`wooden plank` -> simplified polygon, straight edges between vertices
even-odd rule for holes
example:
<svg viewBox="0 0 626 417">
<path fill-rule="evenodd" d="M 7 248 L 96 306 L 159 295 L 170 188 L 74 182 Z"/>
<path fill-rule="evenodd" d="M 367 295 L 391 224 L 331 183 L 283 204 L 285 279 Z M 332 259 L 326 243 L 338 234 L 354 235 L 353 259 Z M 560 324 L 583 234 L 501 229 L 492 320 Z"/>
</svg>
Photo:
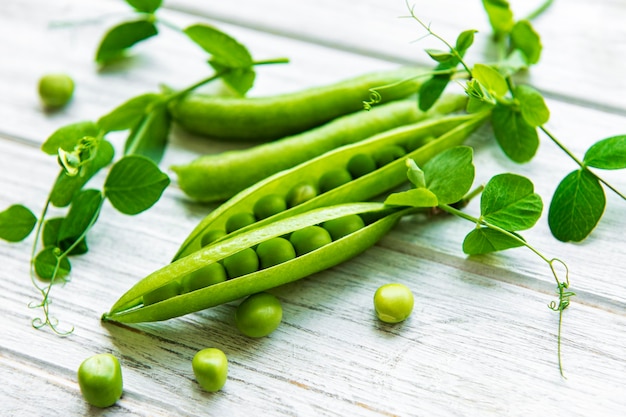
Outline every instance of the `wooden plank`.
<svg viewBox="0 0 626 417">
<path fill-rule="evenodd" d="M 571 267 L 573 289 L 578 292 L 563 320 L 563 358 L 567 380 L 558 375 L 556 356 L 557 315 L 546 307 L 556 296 L 547 268 L 531 253 L 522 249 L 494 256 L 466 260 L 459 247 L 471 224 L 441 216 L 427 222 L 408 218 L 371 250 L 347 263 L 275 290 L 283 303 L 285 318 L 281 327 L 266 339 L 249 340 L 235 332 L 233 318 L 236 302 L 167 322 L 125 327 L 101 323 L 99 317 L 134 281 L 168 262 L 182 240 L 210 208 L 188 202 L 174 183 L 154 208 L 135 217 L 123 216 L 107 206 L 89 237 L 90 253 L 74 259 L 71 283 L 53 288 L 52 314 L 75 332 L 68 337 L 59 337 L 46 330 L 33 330 L 30 322 L 40 312 L 27 306 L 38 297 L 27 276 L 31 239 L 21 243 L 0 245 L 4 273 L 0 285 L 0 384 L 1 415 L 81 415 L 95 412 L 82 401 L 75 378 L 76 367 L 89 355 L 103 351 L 117 354 L 124 368 L 125 394 L 117 405 L 103 412 L 108 415 L 348 415 L 352 416 L 549 415 L 619 415 L 626 405 L 622 390 L 626 368 L 622 349 L 626 343 L 625 284 L 617 278 L 624 275 L 623 202 L 609 194 L 609 207 L 593 238 L 577 245 L 555 243 L 543 219 L 526 237 L 550 255 L 561 256 Z M 46 136 L 63 124 L 97 117 L 132 95 L 155 89 L 160 81 L 178 87 L 207 73 L 200 53 L 170 31 L 139 48 L 130 66 L 99 74 L 90 59 L 103 30 L 123 15 L 108 14 L 128 10 L 124 2 L 42 1 L 25 0 L 0 3 L 0 54 L 12 57 L 0 66 L 0 208 L 19 202 L 39 212 L 58 167 L 54 158 L 37 149 Z M 261 95 L 315 85 L 406 61 L 405 27 L 385 23 L 403 3 L 368 0 L 355 5 L 340 0 L 294 6 L 290 3 L 221 2 L 218 10 L 205 3 L 195 16 L 181 13 L 190 3 L 169 1 L 163 15 L 182 25 L 210 15 L 220 27 L 242 39 L 259 57 L 290 56 L 294 61 L 288 66 L 262 68 L 253 94 Z M 596 68 L 610 52 L 591 46 L 620 32 L 564 37 L 578 29 L 566 26 L 563 33 L 551 33 L 548 42 L 564 51 L 557 63 L 566 62 L 570 53 L 581 63 L 573 68 L 546 69 L 532 75 L 534 85 L 552 84 L 550 77 L 561 77 L 562 83 L 551 86 L 552 130 L 580 156 L 594 140 L 619 132 L 625 124 L 621 105 L 604 98 L 623 87 L 607 88 L 622 63 Z M 522 166 L 509 163 L 484 130 L 471 139 L 477 146 L 478 183 L 500 171 L 516 171 L 533 178 L 541 195 L 550 195 L 562 175 L 575 167 L 544 138 L 537 160 Z M 47 115 L 41 111 L 33 91 L 38 75 L 49 68 L 71 69 L 80 86 L 75 101 L 64 111 Z M 371 297 L 378 286 L 391 281 L 405 282 L 414 290 L 417 306 L 411 319 L 398 326 L 380 324 L 374 317 Z M 193 380 L 189 362 L 196 350 L 210 346 L 221 347 L 231 359 L 228 385 L 218 394 L 203 393 Z M 163 167 L 221 147 L 176 131 Z M 443 29 L 455 33 L 465 21 L 445 12 L 456 10 L 459 15 L 480 17 L 479 7 L 464 9 L 445 0 L 429 5 L 433 18 L 444 16 Z M 539 22 L 578 19 L 583 2 L 571 0 L 571 13 L 559 4 Z M 83 19 L 105 15 L 105 19 L 89 25 L 52 29 L 46 26 L 49 21 Z M 618 21 L 624 9 L 621 3 L 605 1 L 592 12 Z M 583 78 L 585 69 L 595 69 L 593 78 L 570 94 L 570 80 Z M 620 189 L 626 189 L 624 175 L 607 174 Z M 587 50 L 596 52 L 595 61 L 580 54 Z M 575 104 L 590 101 L 597 111 Z M 114 137 L 117 147 L 124 138 Z"/>
</svg>

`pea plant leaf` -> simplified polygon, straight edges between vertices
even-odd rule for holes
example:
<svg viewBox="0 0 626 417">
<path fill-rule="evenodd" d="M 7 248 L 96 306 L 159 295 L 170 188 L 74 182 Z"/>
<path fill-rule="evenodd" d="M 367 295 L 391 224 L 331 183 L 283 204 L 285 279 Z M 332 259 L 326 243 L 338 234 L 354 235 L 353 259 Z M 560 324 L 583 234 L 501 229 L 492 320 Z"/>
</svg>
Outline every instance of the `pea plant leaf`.
<svg viewBox="0 0 626 417">
<path fill-rule="evenodd" d="M 426 188 L 414 188 L 409 190 L 395 193 L 392 194 L 387 197 L 384 203 L 388 205 L 415 207 L 434 207 L 438 206 L 438 200 L 436 195 L 431 191 Z"/>
<path fill-rule="evenodd" d="M 161 101 L 155 104 L 149 109 L 132 129 L 125 143 L 125 155 L 139 155 L 147 157 L 157 164 L 159 164 L 165 151 L 170 131 L 171 123 L 171 117 L 165 101 Z"/>
<path fill-rule="evenodd" d="M 521 114 L 525 122 L 532 127 L 540 126 L 548 122 L 550 113 L 542 95 L 538 91 L 531 87 L 526 85 L 520 85 L 515 88 L 515 98 L 519 101 Z"/>
<path fill-rule="evenodd" d="M 519 231 L 531 228 L 541 216 L 543 205 L 541 197 L 534 192 L 534 187 L 531 181 L 524 177 L 514 174 L 506 173 L 493 176 L 485 186 L 481 198 L 481 217 L 490 223 L 509 231 Z"/>
<path fill-rule="evenodd" d="M 489 253 L 523 246 L 523 240 L 521 241 L 498 231 L 487 227 L 480 227 L 471 231 L 465 238 L 462 245 L 464 253 L 471 255 L 476 255 Z"/>
<path fill-rule="evenodd" d="M 73 151 L 77 144 L 85 137 L 98 137 L 101 128 L 93 121 L 82 121 L 80 122 L 74 123 L 61 127 L 52 133 L 41 146 L 42 151 L 49 155 L 57 155 L 59 149 L 62 149 L 66 151 Z"/>
<path fill-rule="evenodd" d="M 626 168 L 626 135 L 620 135 L 611 137 L 598 141 L 588 149 L 584 156 L 583 163 L 588 166 L 603 169 L 611 170 L 618 169 L 622 169 Z"/>
<path fill-rule="evenodd" d="M 36 216 L 26 207 L 20 204 L 15 204 L 0 212 L 0 238 L 10 242 L 18 242 L 24 240 L 31 232 L 36 224 L 37 220 Z"/>
<path fill-rule="evenodd" d="M 154 23 L 148 18 L 144 18 L 133 21 L 124 22 L 112 28 L 105 34 L 98 47 L 95 58 L 96 62 L 105 65 L 110 63 L 123 57 L 129 48 L 140 42 L 158 34 L 158 30 Z"/>
<path fill-rule="evenodd" d="M 447 150 L 430 159 L 423 167 L 427 189 L 437 196 L 439 204 L 449 204 L 457 202 L 462 199 L 469 190 L 473 182 L 475 174 L 475 170 L 472 162 L 473 154 L 472 148 L 467 146 L 458 146 Z"/>
<path fill-rule="evenodd" d="M 384 204 L 418 207 L 435 207 L 441 204 L 448 204 L 457 202 L 463 198 L 470 188 L 473 182 L 475 171 L 472 163 L 473 149 L 467 146 L 459 146 L 447 150 L 430 159 L 421 169 L 410 158 L 407 162 L 408 170 L 407 175 L 409 179 L 416 187 L 410 190 L 389 195 Z"/>
<path fill-rule="evenodd" d="M 151 93 L 147 93 L 132 98 L 122 104 L 100 118 L 97 123 L 100 128 L 105 132 L 120 131 L 131 129 L 136 126 L 150 109 L 153 106 L 164 98 L 163 94 Z"/>
<path fill-rule="evenodd" d="M 483 6 L 488 16 L 491 27 L 496 35 L 507 34 L 511 32 L 514 24 L 514 17 L 508 1 L 504 0 L 482 0 Z"/>
<path fill-rule="evenodd" d="M 67 257 L 59 257 L 59 249 L 53 246 L 51 246 L 43 249 L 37 254 L 34 260 L 34 266 L 35 272 L 39 278 L 46 280 L 59 279 L 64 280 L 64 278 L 68 276 L 71 270 L 71 264 Z"/>
<path fill-rule="evenodd" d="M 472 70 L 472 76 L 486 89 L 490 96 L 498 98 L 503 97 L 508 91 L 508 85 L 504 77 L 494 68 L 488 65 L 482 64 L 475 64 Z"/>
<path fill-rule="evenodd" d="M 182 31 L 194 42 L 211 55 L 213 62 L 228 68 L 248 68 L 252 66 L 253 62 L 251 55 L 247 48 L 232 37 L 216 28 L 205 24 L 193 24 Z"/>
<path fill-rule="evenodd" d="M 82 239 L 88 230 L 98 217 L 103 200 L 103 196 L 100 191 L 93 189 L 88 189 L 80 192 L 75 196 L 70 206 L 68 213 L 59 226 L 57 238 L 57 242 L 64 242 L 62 250 L 66 250 L 70 246 L 78 240 Z"/>
<path fill-rule="evenodd" d="M 527 162 L 533 158 L 539 146 L 539 139 L 536 128 L 527 123 L 520 111 L 518 111 L 511 107 L 499 104 L 494 107 L 491 119 L 495 138 L 506 155 L 512 160 L 519 163 Z"/>
<path fill-rule="evenodd" d="M 162 0 L 126 0 L 126 2 L 138 12 L 147 13 L 153 13 L 162 6 Z"/>
<path fill-rule="evenodd" d="M 596 226 L 605 211 L 606 199 L 604 191 L 597 177 L 586 169 L 580 169 L 570 173 L 560 182 L 553 196 L 548 213 L 548 222 L 552 233 L 557 239 L 565 242 L 572 241 L 578 242 L 586 238 Z"/>
<path fill-rule="evenodd" d="M 515 50 L 519 50 L 522 52 L 527 64 L 532 65 L 538 63 L 540 59 L 542 50 L 542 46 L 540 37 L 528 20 L 520 20 L 515 23 L 511 30 L 510 39 L 511 37 L 511 47 Z"/>
<path fill-rule="evenodd" d="M 436 74 L 422 84 L 419 90 L 418 99 L 418 105 L 421 111 L 426 111 L 431 108 L 441 95 L 446 88 L 451 79 L 452 75 L 450 74 Z M 434 71 L 439 71 L 445 69 L 449 69 L 448 64 L 438 64 Z"/>
<path fill-rule="evenodd" d="M 80 191 L 85 184 L 100 170 L 110 164 L 114 156 L 114 149 L 111 143 L 103 139 L 98 142 L 96 151 L 92 159 L 86 161 L 82 167 L 81 174 L 72 176 L 67 174 L 65 170 L 61 170 L 50 193 L 50 200 L 53 205 L 57 207 L 65 207 L 70 204 L 76 193 Z"/>
<path fill-rule="evenodd" d="M 233 89 L 235 93 L 243 97 L 252 87 L 256 78 L 256 71 L 251 67 L 247 68 L 242 68 L 230 69 L 229 71 L 225 71 L 221 77 L 223 81 Z M 228 68 L 216 62 L 211 62 L 212 67 L 217 71 L 220 72 Z"/>
<path fill-rule="evenodd" d="M 44 247 L 54 246 L 59 248 L 63 253 L 73 247 L 67 255 L 80 255 L 88 252 L 88 247 L 86 237 L 84 237 L 78 241 L 80 235 L 68 237 L 62 240 L 59 237 L 59 231 L 64 220 L 64 217 L 55 217 L 45 221 L 42 236 L 42 242 Z"/>
<path fill-rule="evenodd" d="M 129 155 L 122 158 L 113 165 L 105 181 L 104 188 L 105 195 L 116 209 L 125 214 L 134 215 L 148 209 L 157 202 L 170 182 L 169 177 L 159 169 L 155 163 L 146 157 L 135 155 Z"/>
<path fill-rule="evenodd" d="M 477 33 L 477 30 L 471 29 L 470 30 L 466 30 L 460 33 L 457 37 L 455 44 L 455 49 L 462 57 L 472 45 L 474 43 L 475 33 Z"/>
</svg>

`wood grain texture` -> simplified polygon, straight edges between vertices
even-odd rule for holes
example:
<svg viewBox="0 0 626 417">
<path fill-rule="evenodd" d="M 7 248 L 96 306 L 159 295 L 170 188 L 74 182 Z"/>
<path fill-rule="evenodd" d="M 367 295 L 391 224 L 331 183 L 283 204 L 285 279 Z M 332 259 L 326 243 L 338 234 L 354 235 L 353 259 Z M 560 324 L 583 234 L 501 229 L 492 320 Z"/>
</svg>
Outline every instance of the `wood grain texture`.
<svg viewBox="0 0 626 417">
<path fill-rule="evenodd" d="M 236 333 L 233 316 L 236 302 L 168 321 L 127 327 L 100 323 L 100 315 L 137 280 L 168 262 L 186 235 L 212 207 L 189 202 L 173 182 L 155 207 L 135 217 L 125 216 L 106 206 L 96 227 L 88 234 L 90 253 L 74 259 L 70 283 L 53 288 L 51 311 L 63 326 L 74 326 L 74 332 L 65 338 L 30 326 L 41 311 L 27 307 L 38 297 L 28 275 L 31 238 L 16 244 L 0 243 L 1 276 L 0 285 L 0 415 L 9 416 L 129 415 L 134 416 L 534 416 L 620 416 L 625 408 L 626 357 L 626 260 L 624 202 L 609 193 L 606 214 L 591 239 L 579 244 L 561 244 L 550 236 L 545 217 L 525 237 L 548 255 L 560 257 L 570 265 L 572 288 L 578 294 L 565 314 L 562 345 L 566 379 L 558 375 L 556 334 L 559 317 L 546 306 L 555 299 L 555 287 L 547 266 L 525 249 L 480 258 L 465 258 L 459 245 L 472 224 L 443 216 L 426 219 L 407 218 L 376 246 L 343 265 L 273 290 L 284 306 L 284 323 L 267 338 L 252 341 Z M 208 74 L 202 53 L 174 32 L 166 31 L 138 48 L 128 64 L 100 73 L 91 60 L 102 31 L 128 14 L 122 1 L 38 0 L 6 0 L 0 3 L 0 54 L 5 57 L 0 64 L 0 209 L 19 202 L 39 213 L 58 168 L 55 158 L 45 155 L 38 147 L 56 128 L 75 121 L 95 119 L 135 94 L 156 90 L 161 82 L 180 88 Z M 427 63 L 420 54 L 425 44 L 410 44 L 416 36 L 414 23 L 396 18 L 407 10 L 404 1 L 322 1 L 303 4 L 284 1 L 195 2 L 171 0 L 161 14 L 179 25 L 200 21 L 212 23 L 242 40 L 258 58 L 288 56 L 291 64 L 260 68 L 253 96 L 294 90 L 408 62 Z M 606 0 L 593 4 L 573 0 L 558 3 L 536 23 L 546 49 L 541 63 L 527 78 L 550 96 L 550 129 L 580 155 L 597 139 L 624 132 L 626 124 L 624 65 L 623 20 L 626 8 L 622 2 Z M 513 171 L 531 177 L 542 197 L 551 195 L 560 178 L 575 167 L 544 137 L 538 156 L 530 164 L 514 165 L 502 155 L 485 127 L 469 142 L 476 147 L 477 183 L 498 172 Z M 74 376 L 82 359 L 104 351 L 119 356 L 124 372 L 124 396 L 114 407 L 101 411 L 85 405 Z M 371 296 L 380 285 L 393 281 L 410 285 L 417 299 L 413 316 L 401 325 L 385 325 L 375 320 Z M 480 3 L 443 1 L 418 4 L 435 26 L 452 35 L 469 24 L 487 30 Z M 222 348 L 230 359 L 229 378 L 223 392 L 203 393 L 193 379 L 190 360 L 198 349 L 211 346 Z M 52 70 L 68 70 L 79 86 L 73 102 L 61 112 L 44 113 L 34 90 L 39 75 Z M 163 162 L 164 167 L 233 146 L 199 139 L 176 130 Z M 100 16 L 105 18 L 85 24 L 50 28 L 50 22 L 91 20 Z M 620 190 L 626 190 L 624 173 L 606 174 Z M 529 3 L 515 2 L 516 7 L 530 9 Z M 112 138 L 118 148 L 124 137 Z M 476 212 L 476 201 L 466 209 Z"/>
</svg>

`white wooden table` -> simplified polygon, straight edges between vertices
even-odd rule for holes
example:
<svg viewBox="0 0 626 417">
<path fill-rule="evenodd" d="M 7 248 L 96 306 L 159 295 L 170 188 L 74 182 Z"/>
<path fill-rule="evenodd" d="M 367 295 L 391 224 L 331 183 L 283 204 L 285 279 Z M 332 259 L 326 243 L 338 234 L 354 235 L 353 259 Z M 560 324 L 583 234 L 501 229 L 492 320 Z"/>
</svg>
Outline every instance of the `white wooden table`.
<svg viewBox="0 0 626 417">
<path fill-rule="evenodd" d="M 41 312 L 27 308 L 38 297 L 29 280 L 28 267 L 32 237 L 19 244 L 0 243 L 2 270 L 0 282 L 0 416 L 136 415 L 292 416 L 626 416 L 626 203 L 610 193 L 605 216 L 591 238 L 579 244 L 558 243 L 550 234 L 545 216 L 525 237 L 547 254 L 565 259 L 571 270 L 572 290 L 577 293 L 564 317 L 562 349 L 566 380 L 558 373 L 556 335 L 558 315 L 546 307 L 555 297 L 554 282 L 546 265 L 524 248 L 468 260 L 459 246 L 471 223 L 444 217 L 425 223 L 407 221 L 365 254 L 349 262 L 276 290 L 284 306 L 284 322 L 276 332 L 258 341 L 240 336 L 233 325 L 234 303 L 165 322 L 127 328 L 100 323 L 100 316 L 136 280 L 167 263 L 186 235 L 211 208 L 189 202 L 174 182 L 154 208 L 135 217 L 124 216 L 107 207 L 89 237 L 90 253 L 74 259 L 71 283 L 53 290 L 52 314 L 63 324 L 76 327 L 69 337 L 31 328 L 31 320 Z M 40 152 L 39 145 L 58 127 L 82 120 L 94 120 L 132 96 L 157 89 L 160 83 L 182 88 L 208 74 L 201 50 L 169 30 L 135 49 L 134 57 L 125 65 L 100 73 L 91 59 L 103 32 L 126 16 L 129 9 L 122 1 L 40 0 L 2 0 L 0 10 L 0 209 L 19 202 L 39 212 L 58 169 L 55 159 Z M 213 23 L 248 46 L 256 58 L 290 57 L 291 64 L 261 68 L 252 95 L 266 95 L 320 84 L 405 63 L 430 64 L 422 49 L 434 45 L 432 39 L 412 42 L 423 35 L 414 21 L 398 18 L 408 13 L 403 0 L 290 2 L 286 0 L 210 2 L 168 0 L 159 15 L 181 25 L 198 22 Z M 528 81 L 546 95 L 551 111 L 550 129 L 580 156 L 595 140 L 626 132 L 626 3 L 615 0 L 559 0 L 534 23 L 544 42 L 543 60 L 528 75 Z M 474 136 L 479 182 L 505 170 L 529 176 L 546 203 L 558 182 L 574 165 L 544 137 L 537 157 L 530 164 L 516 165 L 505 158 L 484 131 Z M 75 373 L 82 359 L 99 352 L 111 352 L 120 358 L 124 373 L 125 395 L 114 407 L 99 412 L 81 399 Z M 442 35 L 452 40 L 461 29 L 480 29 L 476 49 L 467 59 L 479 59 L 486 48 L 489 27 L 479 1 L 415 1 L 416 11 Z M 383 325 L 374 318 L 371 300 L 376 287 L 391 281 L 405 282 L 415 293 L 416 305 L 412 318 L 400 325 Z M 191 376 L 191 358 L 198 349 L 211 346 L 222 348 L 230 359 L 229 379 L 221 393 L 203 393 Z M 73 102 L 61 112 L 44 113 L 36 96 L 36 82 L 44 72 L 67 71 L 78 84 Z M 163 161 L 163 169 L 223 146 L 176 131 Z M 625 173 L 613 172 L 606 176 L 622 191 L 626 190 Z M 513 2 L 520 15 L 536 6 L 534 1 Z M 51 27 L 54 22 L 76 23 Z"/>
</svg>

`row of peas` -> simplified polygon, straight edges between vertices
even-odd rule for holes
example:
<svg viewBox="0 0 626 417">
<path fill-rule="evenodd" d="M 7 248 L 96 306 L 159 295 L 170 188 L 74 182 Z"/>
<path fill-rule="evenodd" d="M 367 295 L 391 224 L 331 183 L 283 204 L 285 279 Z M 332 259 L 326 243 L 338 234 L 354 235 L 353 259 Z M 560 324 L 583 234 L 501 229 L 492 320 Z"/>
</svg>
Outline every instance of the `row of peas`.
<svg viewBox="0 0 626 417">
<path fill-rule="evenodd" d="M 331 190 L 372 172 L 407 154 L 405 148 L 399 145 L 388 145 L 377 151 L 372 155 L 364 153 L 355 154 L 349 160 L 344 168 L 334 168 L 321 175 L 316 184 L 312 181 L 305 181 L 296 185 L 287 192 L 285 196 L 273 193 L 260 197 L 252 207 L 252 212 L 242 212 L 233 214 L 226 220 L 224 229 L 209 230 L 201 236 L 201 246 L 205 246 L 233 232 L 303 203 L 314 198 L 320 194 Z"/>
<path fill-rule="evenodd" d="M 266 269 L 313 251 L 360 229 L 366 225 L 363 219 L 359 214 L 353 214 L 330 220 L 318 225 L 308 226 L 293 232 L 286 236 L 272 238 L 260 243 L 254 247 L 244 249 L 229 256 L 218 262 L 211 263 L 178 280 L 173 281 L 143 295 L 143 305 L 149 305 L 185 293 L 193 291 L 234 278 L 253 273 L 261 269 Z"/>
</svg>

